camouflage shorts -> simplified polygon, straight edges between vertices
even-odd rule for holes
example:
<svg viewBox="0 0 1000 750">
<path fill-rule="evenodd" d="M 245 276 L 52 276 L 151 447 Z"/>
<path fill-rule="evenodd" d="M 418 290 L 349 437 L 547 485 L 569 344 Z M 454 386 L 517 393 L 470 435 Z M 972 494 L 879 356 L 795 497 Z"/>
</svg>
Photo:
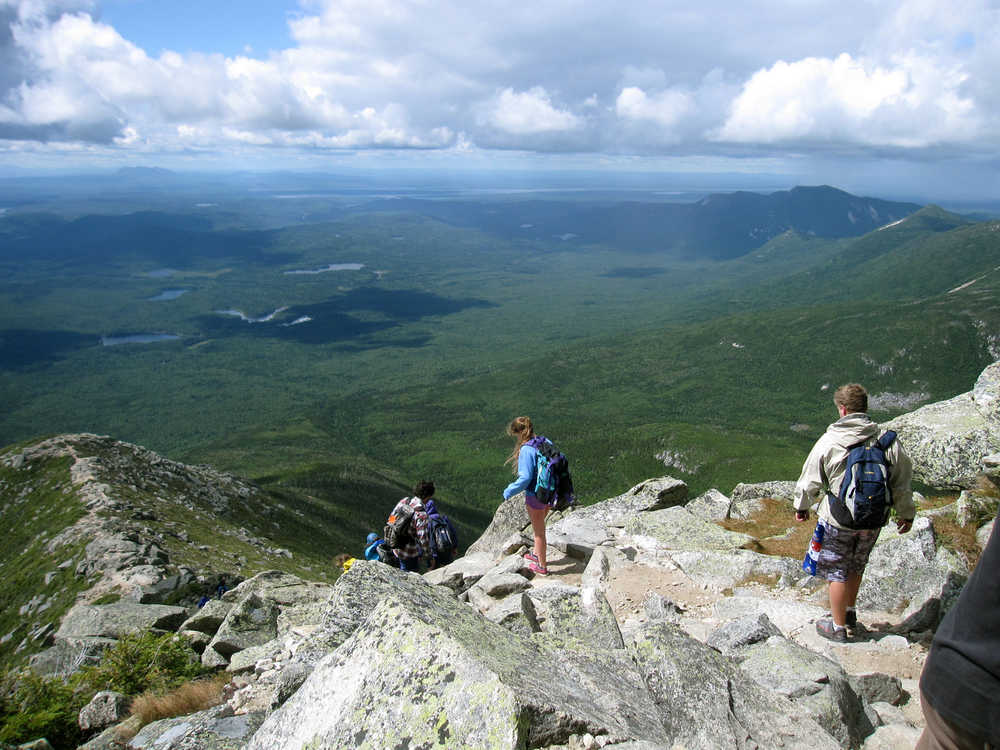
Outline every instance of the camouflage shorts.
<svg viewBox="0 0 1000 750">
<path fill-rule="evenodd" d="M 829 581 L 846 582 L 850 574 L 855 573 L 859 575 L 863 574 L 871 552 L 879 536 L 881 529 L 870 529 L 856 530 L 840 529 L 823 521 L 824 535 L 817 563 L 817 576 L 825 578 Z"/>
</svg>

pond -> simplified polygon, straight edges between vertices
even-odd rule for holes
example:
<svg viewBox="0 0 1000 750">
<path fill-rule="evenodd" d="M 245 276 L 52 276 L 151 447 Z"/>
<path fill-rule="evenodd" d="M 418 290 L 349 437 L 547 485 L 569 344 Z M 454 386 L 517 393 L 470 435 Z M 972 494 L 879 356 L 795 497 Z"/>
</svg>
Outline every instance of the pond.
<svg viewBox="0 0 1000 750">
<path fill-rule="evenodd" d="M 138 334 L 130 334 L 115 336 L 101 336 L 101 342 L 102 346 L 113 346 L 125 344 L 137 343 L 141 344 L 180 339 L 180 335 L 168 334 L 140 333 Z"/>
<path fill-rule="evenodd" d="M 160 301 L 176 299 L 189 291 L 189 289 L 166 289 L 157 295 L 146 299 L 148 301 Z"/>
<path fill-rule="evenodd" d="M 343 264 L 330 264 L 327 266 L 316 269 L 292 270 L 283 272 L 286 275 L 302 275 L 306 274 L 310 275 L 336 271 L 356 271 L 364 268 L 364 264 L 356 263 L 345 263 Z"/>
</svg>

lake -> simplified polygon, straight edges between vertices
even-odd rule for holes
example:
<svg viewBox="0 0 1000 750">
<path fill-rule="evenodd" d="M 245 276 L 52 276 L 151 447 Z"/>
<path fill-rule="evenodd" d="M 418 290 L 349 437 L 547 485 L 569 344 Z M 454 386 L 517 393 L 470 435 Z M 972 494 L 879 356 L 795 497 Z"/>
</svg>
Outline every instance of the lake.
<svg viewBox="0 0 1000 750">
<path fill-rule="evenodd" d="M 125 344 L 136 343 L 141 344 L 180 339 L 180 336 L 172 334 L 164 334 L 143 333 L 139 334 L 130 334 L 118 336 L 101 336 L 101 344 L 104 346 L 113 346 Z"/>
<path fill-rule="evenodd" d="M 189 289 L 165 289 L 160 294 L 146 299 L 149 301 L 160 301 L 176 299 L 189 291 Z"/>
</svg>

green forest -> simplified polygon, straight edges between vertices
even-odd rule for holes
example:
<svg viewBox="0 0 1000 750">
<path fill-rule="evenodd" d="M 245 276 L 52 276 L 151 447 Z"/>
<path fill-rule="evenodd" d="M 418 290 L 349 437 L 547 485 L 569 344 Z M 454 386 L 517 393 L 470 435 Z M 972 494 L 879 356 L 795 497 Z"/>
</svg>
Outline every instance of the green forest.
<svg viewBox="0 0 1000 750">
<path fill-rule="evenodd" d="M 753 248 L 727 258 L 719 250 L 727 213 L 706 215 L 695 230 L 667 216 L 662 203 L 632 205 L 608 199 L 482 197 L 461 202 L 377 200 L 342 194 L 282 201 L 217 186 L 163 194 L 32 202 L 0 216 L 0 445 L 63 432 L 92 432 L 143 445 L 174 459 L 236 472 L 285 497 L 314 498 L 330 508 L 330 524 L 345 529 L 342 545 L 358 544 L 357 531 L 382 525 L 386 490 L 430 478 L 467 544 L 486 526 L 509 479 L 507 421 L 524 413 L 569 456 L 579 498 L 587 504 L 621 493 L 646 478 L 668 474 L 686 480 L 694 494 L 713 487 L 728 493 L 736 483 L 795 478 L 810 444 L 835 417 L 831 392 L 846 381 L 866 384 L 879 420 L 970 389 L 982 368 L 1000 356 L 1000 235 L 997 222 L 960 216 L 935 207 L 888 206 L 909 216 L 854 235 L 835 229 L 825 211 L 832 193 L 821 194 L 805 213 L 818 229 L 773 227 Z M 740 236 L 754 219 L 749 209 L 727 204 Z M 709 235 L 717 250 L 700 255 L 692 249 Z M 662 214 L 662 248 L 655 243 L 657 211 Z M 641 231 L 633 227 L 636 215 L 648 216 Z"/>
</svg>

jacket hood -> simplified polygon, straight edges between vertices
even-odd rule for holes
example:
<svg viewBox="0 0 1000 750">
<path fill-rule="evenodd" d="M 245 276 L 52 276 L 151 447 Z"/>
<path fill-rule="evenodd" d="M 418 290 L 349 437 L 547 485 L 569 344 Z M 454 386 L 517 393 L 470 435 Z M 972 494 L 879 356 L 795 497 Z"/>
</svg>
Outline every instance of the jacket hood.
<svg viewBox="0 0 1000 750">
<path fill-rule="evenodd" d="M 438 514 L 435 502 L 432 498 L 428 498 L 427 500 L 423 501 L 425 512 L 429 515 L 434 515 Z"/>
<path fill-rule="evenodd" d="M 871 438 L 877 437 L 880 433 L 880 426 L 864 413 L 852 413 L 841 418 L 829 426 L 829 431 L 835 435 L 837 443 L 846 447 Z"/>
</svg>

